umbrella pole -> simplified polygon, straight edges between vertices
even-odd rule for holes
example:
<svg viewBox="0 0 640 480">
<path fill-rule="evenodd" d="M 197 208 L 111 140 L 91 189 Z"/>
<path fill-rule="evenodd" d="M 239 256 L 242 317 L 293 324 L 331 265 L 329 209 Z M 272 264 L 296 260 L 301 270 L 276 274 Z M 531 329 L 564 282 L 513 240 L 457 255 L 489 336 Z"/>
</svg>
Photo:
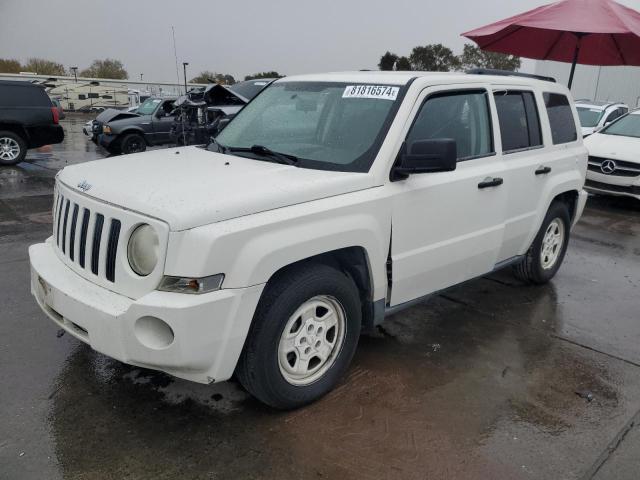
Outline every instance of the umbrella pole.
<svg viewBox="0 0 640 480">
<path fill-rule="evenodd" d="M 570 89 L 571 91 L 577 61 L 579 51 L 579 47 L 576 47 L 576 48 L 571 68 L 570 73 L 568 84 L 569 91 Z"/>
<path fill-rule="evenodd" d="M 570 73 L 568 85 L 569 90 L 571 90 L 575 71 L 576 66 L 578 59 L 580 48 L 581 39 L 586 33 L 578 32 L 574 34 L 577 38 L 576 46 Z"/>
</svg>

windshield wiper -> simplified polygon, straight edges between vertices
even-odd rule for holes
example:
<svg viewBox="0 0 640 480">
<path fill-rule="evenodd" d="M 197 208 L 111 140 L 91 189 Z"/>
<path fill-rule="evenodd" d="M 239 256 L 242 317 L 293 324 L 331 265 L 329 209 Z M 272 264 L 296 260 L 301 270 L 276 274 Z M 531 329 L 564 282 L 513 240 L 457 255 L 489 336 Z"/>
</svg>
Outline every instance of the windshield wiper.
<svg viewBox="0 0 640 480">
<path fill-rule="evenodd" d="M 254 145 L 248 148 L 244 147 L 227 147 L 228 151 L 233 153 L 240 152 L 247 152 L 268 159 L 287 165 L 294 165 L 298 163 L 299 159 L 293 155 L 276 152 L 263 145 Z"/>
</svg>

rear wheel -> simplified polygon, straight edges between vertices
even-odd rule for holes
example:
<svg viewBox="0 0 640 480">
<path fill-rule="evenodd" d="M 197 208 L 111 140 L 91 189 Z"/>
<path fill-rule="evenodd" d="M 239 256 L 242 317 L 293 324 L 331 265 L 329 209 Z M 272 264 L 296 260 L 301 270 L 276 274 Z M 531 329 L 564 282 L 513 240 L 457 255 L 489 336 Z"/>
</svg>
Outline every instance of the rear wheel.
<svg viewBox="0 0 640 480">
<path fill-rule="evenodd" d="M 570 217 L 567 205 L 561 202 L 554 202 L 549 209 L 540 229 L 522 262 L 514 266 L 514 274 L 520 279 L 529 283 L 540 284 L 548 282 L 557 272 L 561 265 L 565 255 L 568 243 L 570 230 Z"/>
<path fill-rule="evenodd" d="M 120 149 L 121 153 L 125 154 L 136 153 L 142 152 L 146 150 L 146 144 L 144 138 L 140 134 L 132 133 L 124 136 L 120 142 Z"/>
<path fill-rule="evenodd" d="M 247 390 L 264 403 L 279 409 L 290 409 L 299 407 L 318 399 L 332 389 L 348 368 L 356 348 L 360 332 L 361 316 L 359 295 L 356 285 L 347 275 L 327 265 L 304 265 L 281 276 L 268 286 L 259 304 L 236 371 L 238 379 Z"/>
<path fill-rule="evenodd" d="M 22 138 L 22 137 L 11 131 L 0 131 L 0 165 L 14 165 L 23 161 L 26 156 L 27 150 L 26 142 Z"/>
</svg>

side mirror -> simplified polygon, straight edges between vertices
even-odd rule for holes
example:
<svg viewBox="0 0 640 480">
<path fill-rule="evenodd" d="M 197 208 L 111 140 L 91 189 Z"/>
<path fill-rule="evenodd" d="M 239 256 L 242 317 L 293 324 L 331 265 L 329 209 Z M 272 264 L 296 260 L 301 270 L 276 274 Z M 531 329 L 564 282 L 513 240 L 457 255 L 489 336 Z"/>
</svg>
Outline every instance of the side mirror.
<svg viewBox="0 0 640 480">
<path fill-rule="evenodd" d="M 412 174 L 451 171 L 455 170 L 457 165 L 457 147 L 455 139 L 445 138 L 439 138 L 435 139 L 414 141 L 408 144 L 404 144 L 400 152 L 398 161 L 392 172 L 392 179 L 397 180 L 406 178 Z"/>
</svg>

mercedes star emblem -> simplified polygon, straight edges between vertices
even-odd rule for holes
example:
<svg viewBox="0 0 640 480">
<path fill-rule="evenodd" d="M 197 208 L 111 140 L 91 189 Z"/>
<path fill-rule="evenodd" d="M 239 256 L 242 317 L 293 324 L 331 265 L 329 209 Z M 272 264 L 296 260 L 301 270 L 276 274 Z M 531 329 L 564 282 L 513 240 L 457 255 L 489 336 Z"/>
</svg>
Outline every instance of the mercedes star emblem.
<svg viewBox="0 0 640 480">
<path fill-rule="evenodd" d="M 601 170 L 604 174 L 609 174 L 613 173 L 616 169 L 616 164 L 613 160 L 607 159 L 602 162 L 601 167 L 600 166 Z"/>
</svg>

